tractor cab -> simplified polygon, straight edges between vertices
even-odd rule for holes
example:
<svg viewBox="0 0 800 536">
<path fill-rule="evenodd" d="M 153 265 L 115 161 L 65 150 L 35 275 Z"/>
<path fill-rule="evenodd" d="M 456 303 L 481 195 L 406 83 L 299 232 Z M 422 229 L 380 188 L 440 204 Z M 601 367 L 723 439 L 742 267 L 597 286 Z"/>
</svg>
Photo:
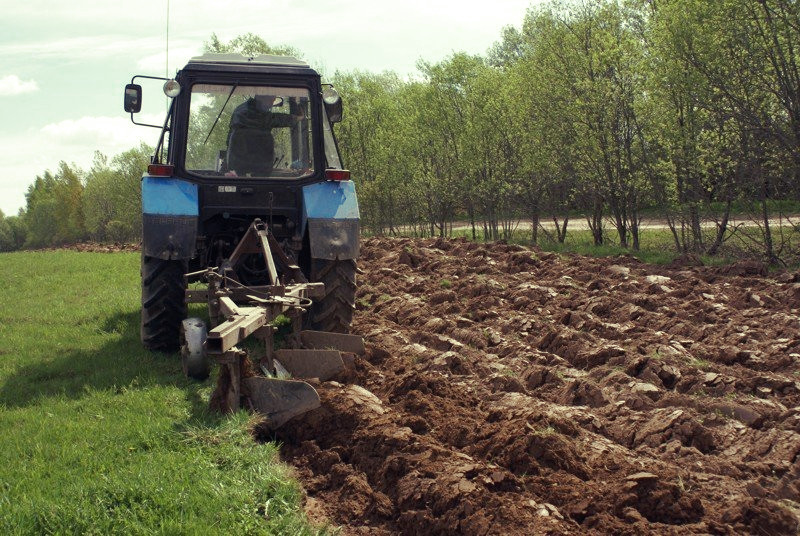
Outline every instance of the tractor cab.
<svg viewBox="0 0 800 536">
<path fill-rule="evenodd" d="M 194 58 L 172 79 L 136 75 L 125 89 L 125 107 L 135 124 L 158 127 L 163 130 L 152 163 L 171 165 L 176 172 L 198 179 L 251 178 L 271 180 L 324 178 L 324 169 L 341 169 L 341 164 L 331 126 L 341 119 L 342 100 L 332 87 L 322 88 L 319 75 L 305 63 L 291 57 L 269 56 L 246 57 L 236 54 L 211 54 Z M 138 123 L 133 116 L 141 110 L 143 95 L 141 85 L 134 83 L 138 79 L 165 80 L 164 93 L 173 100 L 164 126 Z"/>
</svg>

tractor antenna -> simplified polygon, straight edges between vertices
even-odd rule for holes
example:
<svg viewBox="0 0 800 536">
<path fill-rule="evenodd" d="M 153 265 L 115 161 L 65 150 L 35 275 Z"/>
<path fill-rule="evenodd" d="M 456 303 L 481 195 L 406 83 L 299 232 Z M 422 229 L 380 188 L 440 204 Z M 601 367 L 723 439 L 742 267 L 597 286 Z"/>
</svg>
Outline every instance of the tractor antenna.
<svg viewBox="0 0 800 536">
<path fill-rule="evenodd" d="M 165 77 L 169 79 L 169 66 L 168 68 L 169 59 L 168 55 L 169 51 L 169 8 L 170 4 L 169 0 L 167 0 L 166 5 L 166 46 L 165 69 Z"/>
</svg>

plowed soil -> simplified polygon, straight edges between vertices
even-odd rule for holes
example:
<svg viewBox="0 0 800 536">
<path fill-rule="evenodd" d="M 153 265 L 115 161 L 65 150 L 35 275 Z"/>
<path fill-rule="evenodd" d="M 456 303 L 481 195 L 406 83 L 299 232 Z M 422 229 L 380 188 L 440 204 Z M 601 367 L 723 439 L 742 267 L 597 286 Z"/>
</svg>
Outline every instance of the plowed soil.
<svg viewBox="0 0 800 536">
<path fill-rule="evenodd" d="M 800 506 L 800 274 L 768 275 L 758 262 L 721 268 L 694 266 L 652 267 L 630 258 L 598 259 L 550 254 L 517 246 L 441 240 L 371 239 L 363 242 L 354 332 L 365 336 L 367 355 L 355 359 L 355 371 L 346 379 L 317 385 L 324 406 L 287 424 L 277 432 L 284 458 L 294 465 L 307 494 L 307 510 L 315 520 L 342 527 L 343 534 L 798 534 Z"/>
<path fill-rule="evenodd" d="M 81 252 L 102 253 L 109 253 L 128 252 L 139 251 L 142 247 L 137 243 L 108 243 L 86 242 L 77 243 L 39 249 L 39 251 L 49 251 L 68 250 Z"/>
</svg>

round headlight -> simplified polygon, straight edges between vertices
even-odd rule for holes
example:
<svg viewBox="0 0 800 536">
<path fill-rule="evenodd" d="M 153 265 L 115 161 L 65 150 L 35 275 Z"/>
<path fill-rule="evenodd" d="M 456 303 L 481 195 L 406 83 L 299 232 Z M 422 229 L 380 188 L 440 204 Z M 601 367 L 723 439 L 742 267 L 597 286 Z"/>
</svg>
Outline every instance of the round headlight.
<svg viewBox="0 0 800 536">
<path fill-rule="evenodd" d="M 341 98 L 337 91 L 331 87 L 327 87 L 329 88 L 324 89 L 322 93 L 322 97 L 324 102 L 329 105 L 334 105 L 338 103 L 341 99 Z"/>
<path fill-rule="evenodd" d="M 163 90 L 167 97 L 173 98 L 179 95 L 181 88 L 178 82 L 175 79 L 171 79 L 164 83 Z"/>
</svg>

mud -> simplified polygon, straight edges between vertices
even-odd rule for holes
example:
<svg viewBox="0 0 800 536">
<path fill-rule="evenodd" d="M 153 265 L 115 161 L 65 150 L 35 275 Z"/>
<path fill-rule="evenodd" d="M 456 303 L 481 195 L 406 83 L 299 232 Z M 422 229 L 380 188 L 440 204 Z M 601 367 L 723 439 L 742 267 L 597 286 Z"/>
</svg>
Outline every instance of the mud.
<svg viewBox="0 0 800 536">
<path fill-rule="evenodd" d="M 80 242 L 76 243 L 39 249 L 36 251 L 53 251 L 66 250 L 82 252 L 101 253 L 114 253 L 140 251 L 141 247 L 141 243 L 110 243 L 88 242 Z"/>
<path fill-rule="evenodd" d="M 314 519 L 342 527 L 343 534 L 797 534 L 800 521 L 800 289 L 798 273 L 767 275 L 763 266 L 703 267 L 692 261 L 670 267 L 650 267 L 627 257 L 604 259 L 554 255 L 511 245 L 440 240 L 370 239 L 363 243 L 354 332 L 365 336 L 367 351 L 346 383 L 327 382 L 317 386 L 324 406 L 289 423 L 277 433 L 284 459 L 293 464 L 307 494 L 307 508 Z"/>
</svg>

